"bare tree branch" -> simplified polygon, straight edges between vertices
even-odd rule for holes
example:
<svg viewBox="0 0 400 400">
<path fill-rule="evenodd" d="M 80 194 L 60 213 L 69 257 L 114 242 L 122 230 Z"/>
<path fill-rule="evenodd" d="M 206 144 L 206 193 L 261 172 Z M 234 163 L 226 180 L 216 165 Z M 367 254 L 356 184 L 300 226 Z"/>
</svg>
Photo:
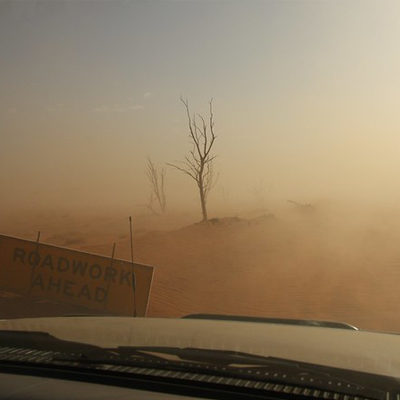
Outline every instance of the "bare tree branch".
<svg viewBox="0 0 400 400">
<path fill-rule="evenodd" d="M 190 171 L 189 171 L 183 167 L 181 167 L 177 165 L 169 163 L 167 163 L 167 165 L 172 167 L 188 175 L 192 178 L 197 181 L 197 177 Z"/>
</svg>

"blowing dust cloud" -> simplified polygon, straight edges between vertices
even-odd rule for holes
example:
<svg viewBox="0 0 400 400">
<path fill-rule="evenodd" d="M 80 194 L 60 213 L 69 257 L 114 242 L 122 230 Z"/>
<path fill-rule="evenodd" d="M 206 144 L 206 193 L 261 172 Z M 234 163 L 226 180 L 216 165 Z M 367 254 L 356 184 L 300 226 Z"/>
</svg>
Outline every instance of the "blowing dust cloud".
<svg viewBox="0 0 400 400">
<path fill-rule="evenodd" d="M 264 2 L 258 3 L 214 2 L 106 3 L 27 3 L 7 2 L 0 6 L 0 38 L 1 67 L 0 122 L 0 233 L 34 241 L 40 230 L 42 242 L 110 257 L 115 242 L 117 259 L 131 260 L 129 216 L 133 219 L 133 253 L 135 262 L 155 266 L 147 316 L 178 317 L 194 312 L 343 321 L 365 329 L 399 331 L 398 305 L 400 300 L 400 219 L 398 73 L 400 62 L 397 48 L 400 29 L 396 19 L 400 6 L 389 2 L 377 9 L 373 2 L 353 3 Z M 27 310 L 22 301 L 2 292 L 4 313 L 18 315 Z M 30 310 L 37 314 L 58 314 L 61 305 L 42 305 Z"/>
</svg>

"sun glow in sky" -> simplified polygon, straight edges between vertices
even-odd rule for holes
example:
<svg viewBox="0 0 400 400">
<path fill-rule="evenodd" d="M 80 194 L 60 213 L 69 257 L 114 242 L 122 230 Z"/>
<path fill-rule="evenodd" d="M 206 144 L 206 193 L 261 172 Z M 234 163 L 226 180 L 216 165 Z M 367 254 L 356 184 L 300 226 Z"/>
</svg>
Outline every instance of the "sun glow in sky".
<svg viewBox="0 0 400 400">
<path fill-rule="evenodd" d="M 308 202 L 320 198 L 349 198 L 396 203 L 400 200 L 399 172 L 400 168 L 400 3 L 395 1 L 37 1 L 0 1 L 0 205 L 3 210 L 52 206 L 87 208 L 131 207 L 146 202 L 148 191 L 145 173 L 146 156 L 150 156 L 160 165 L 182 159 L 189 146 L 184 109 L 179 100 L 181 95 L 187 97 L 194 111 L 207 114 L 207 101 L 213 96 L 217 139 L 215 147 L 219 180 L 210 198 L 210 207 L 226 200 L 227 192 L 232 203 L 252 203 L 254 190 L 261 182 L 267 186 L 270 201 L 285 201 L 290 198 Z M 191 204 L 197 195 L 193 182 L 177 171 L 169 169 L 167 191 L 172 205 Z"/>
</svg>

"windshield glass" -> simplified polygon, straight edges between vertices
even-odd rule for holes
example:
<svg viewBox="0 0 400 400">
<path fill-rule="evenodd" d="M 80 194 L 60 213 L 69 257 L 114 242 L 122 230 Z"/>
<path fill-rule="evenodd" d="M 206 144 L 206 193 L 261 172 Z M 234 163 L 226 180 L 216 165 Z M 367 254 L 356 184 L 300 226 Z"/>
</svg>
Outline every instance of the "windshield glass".
<svg viewBox="0 0 400 400">
<path fill-rule="evenodd" d="M 95 314 L 146 317 L 180 317 L 190 314 L 217 314 L 302 321 L 318 327 L 319 321 L 338 322 L 364 330 L 400 332 L 399 303 L 400 232 L 399 137 L 400 118 L 398 113 L 400 4 L 393 1 L 173 1 L 4 1 L 0 2 L 0 185 L 0 318 L 7 318 Z"/>
</svg>

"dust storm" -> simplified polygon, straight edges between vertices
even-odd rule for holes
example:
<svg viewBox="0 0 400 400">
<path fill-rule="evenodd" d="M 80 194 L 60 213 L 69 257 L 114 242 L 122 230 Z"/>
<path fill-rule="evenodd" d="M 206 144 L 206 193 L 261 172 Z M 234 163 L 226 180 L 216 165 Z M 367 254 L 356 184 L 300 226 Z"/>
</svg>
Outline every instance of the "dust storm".
<svg viewBox="0 0 400 400">
<path fill-rule="evenodd" d="M 196 214 L 172 214 L 161 216 L 146 214 L 134 216 L 134 261 L 156 266 L 150 298 L 148 316 L 165 317 L 177 317 L 192 313 L 211 313 L 343 321 L 366 329 L 390 331 L 400 331 L 400 322 L 397 317 L 400 276 L 400 253 L 398 246 L 400 235 L 400 215 L 394 212 L 385 214 L 371 208 L 362 210 L 326 202 L 308 206 L 289 203 L 274 213 L 245 212 L 233 217 L 212 217 L 208 223 L 196 222 Z M 24 218 L 16 225 L 16 218 L 10 219 L 8 226 L 3 222 L 3 230 L 10 234 L 26 238 L 33 237 L 40 227 L 45 242 L 110 256 L 112 242 L 116 242 L 118 258 L 129 259 L 130 251 L 127 218 L 120 214 L 100 215 L 71 214 L 67 215 L 47 214 L 41 213 Z M 2 308 L 9 316 L 29 314 L 55 315 L 66 312 L 61 305 L 46 308 L 20 309 L 9 300 Z"/>
<path fill-rule="evenodd" d="M 28 2 L 7 1 L 0 4 L 0 229 L 0 234 L 35 241 L 39 234 L 43 243 L 110 257 L 115 243 L 115 257 L 131 260 L 129 216 L 133 219 L 133 261 L 155 267 L 147 316 L 177 317 L 194 312 L 343 321 L 365 329 L 400 332 L 400 161 L 399 72 L 400 2 L 384 2 L 378 8 L 374 2 L 273 2 L 202 1 Z M 0 318 L 30 315 L 59 315 L 88 312 L 75 306 L 45 301 L 33 302 L 6 291 L 0 291 Z M 149 177 L 149 159 L 161 174 L 156 176 L 165 186 L 165 197 L 159 205 Z M 196 167 L 206 172 L 205 180 L 197 181 Z M 201 222 L 205 215 L 200 198 L 206 199 L 207 223 Z M 199 193 L 199 184 L 210 183 L 205 193 Z M 64 289 L 78 297 L 82 289 L 73 290 Z"/>
</svg>

